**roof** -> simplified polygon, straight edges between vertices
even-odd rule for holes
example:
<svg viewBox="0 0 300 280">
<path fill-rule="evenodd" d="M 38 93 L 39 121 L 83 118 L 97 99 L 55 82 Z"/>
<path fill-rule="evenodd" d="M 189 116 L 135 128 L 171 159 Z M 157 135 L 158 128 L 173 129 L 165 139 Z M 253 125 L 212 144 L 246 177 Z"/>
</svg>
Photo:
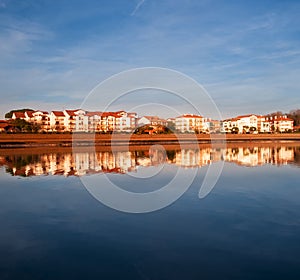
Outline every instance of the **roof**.
<svg viewBox="0 0 300 280">
<path fill-rule="evenodd" d="M 199 115 L 189 114 L 184 114 L 178 117 L 176 118 L 203 118 L 203 117 Z"/>
<path fill-rule="evenodd" d="M 32 118 L 33 116 L 34 111 L 27 111 L 24 113 L 25 116 L 25 113 L 26 113 L 29 118 Z"/>
<path fill-rule="evenodd" d="M 15 115 L 16 118 L 25 118 L 25 113 L 23 112 L 14 112 L 13 115 Z"/>
<path fill-rule="evenodd" d="M 121 116 L 116 112 L 104 112 L 100 115 L 103 117 L 110 117 L 108 116 L 116 117 Z"/>
<path fill-rule="evenodd" d="M 66 111 L 68 115 L 71 116 L 76 116 L 76 114 L 75 113 L 81 109 L 77 109 L 75 110 L 65 110 L 65 113 Z"/>
<path fill-rule="evenodd" d="M 64 117 L 65 116 L 63 112 L 64 111 L 52 111 L 53 114 L 58 117 Z"/>
<path fill-rule="evenodd" d="M 224 119 L 223 122 L 228 121 L 237 121 L 243 118 L 247 118 L 253 116 L 257 117 L 258 118 L 263 118 L 264 116 L 253 114 L 249 114 L 245 115 L 242 115 L 235 117 L 227 119 Z"/>
<path fill-rule="evenodd" d="M 261 117 L 260 116 L 253 114 L 249 114 L 245 115 L 241 115 L 236 117 L 238 119 L 245 118 L 253 116 L 257 117 Z"/>
<path fill-rule="evenodd" d="M 86 116 L 100 116 L 104 113 L 99 111 L 95 111 L 93 112 L 88 112 L 87 111 Z"/>
</svg>

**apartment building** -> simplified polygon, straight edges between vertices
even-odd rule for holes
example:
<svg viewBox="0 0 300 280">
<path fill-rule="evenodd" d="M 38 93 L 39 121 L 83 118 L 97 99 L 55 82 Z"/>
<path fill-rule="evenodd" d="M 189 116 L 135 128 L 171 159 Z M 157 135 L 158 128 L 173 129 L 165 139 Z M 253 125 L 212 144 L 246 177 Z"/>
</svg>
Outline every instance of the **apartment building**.
<svg viewBox="0 0 300 280">
<path fill-rule="evenodd" d="M 136 124 L 137 114 L 135 113 L 129 113 L 124 111 L 112 112 L 102 112 L 98 111 L 94 112 L 89 112 L 81 110 L 76 113 L 75 122 L 75 131 L 78 132 L 105 132 L 103 133 L 110 132 L 130 132 L 135 129 Z"/>
<path fill-rule="evenodd" d="M 256 133 L 260 132 L 263 133 L 270 132 L 270 123 L 265 116 L 261 116 L 253 114 L 248 114 L 250 115 L 244 115 L 229 119 L 223 120 L 221 123 L 221 132 L 230 133 Z"/>
<path fill-rule="evenodd" d="M 65 115 L 63 111 L 52 111 L 49 116 L 49 131 L 54 132 L 61 132 L 65 131 Z"/>
<path fill-rule="evenodd" d="M 191 132 L 197 133 L 204 132 L 204 119 L 202 116 L 190 114 L 184 114 L 186 115 L 182 115 L 175 118 L 175 129 L 178 131 L 183 133 L 186 132 L 190 133 Z"/>
<path fill-rule="evenodd" d="M 124 111 L 117 111 L 116 114 L 115 120 L 116 122 L 115 127 L 115 131 L 120 132 L 131 132 L 136 128 L 137 118 L 137 114 L 135 113 L 128 113 Z"/>
<path fill-rule="evenodd" d="M 294 128 L 294 120 L 290 118 L 289 118 L 285 115 L 281 116 L 279 116 L 267 117 L 267 118 L 270 124 L 272 131 L 277 132 L 292 132 Z"/>
<path fill-rule="evenodd" d="M 32 113 L 32 117 L 30 122 L 34 123 L 34 124 L 39 126 L 41 131 L 48 131 L 50 128 L 50 118 L 48 112 L 44 111 L 35 111 L 33 112 Z"/>
</svg>

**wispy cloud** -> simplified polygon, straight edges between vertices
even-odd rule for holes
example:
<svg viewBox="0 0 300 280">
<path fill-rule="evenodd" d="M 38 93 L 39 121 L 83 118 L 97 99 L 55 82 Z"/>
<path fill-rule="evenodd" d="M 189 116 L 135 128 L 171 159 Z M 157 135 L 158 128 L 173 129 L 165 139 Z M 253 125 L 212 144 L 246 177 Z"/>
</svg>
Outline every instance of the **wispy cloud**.
<svg viewBox="0 0 300 280">
<path fill-rule="evenodd" d="M 145 1 L 146 0 L 142 0 L 140 1 L 139 1 L 137 5 L 135 7 L 131 14 L 131 16 L 134 16 L 136 13 L 144 3 Z"/>
<path fill-rule="evenodd" d="M 1 0 L 0 1 L 0 8 L 4 9 L 5 7 L 6 9 L 6 5 L 5 1 Z"/>
<path fill-rule="evenodd" d="M 14 1 L 0 0 L 0 60 L 2 64 L 0 68 L 1 99 L 0 115 L 18 101 L 18 106 L 22 106 L 22 101 L 27 106 L 37 107 L 36 103 L 42 103 L 45 109 L 66 104 L 70 107 L 77 107 L 87 93 L 100 82 L 111 75 L 130 68 L 152 66 L 171 68 L 183 72 L 207 86 L 214 99 L 219 100 L 222 112 L 231 116 L 234 112 L 242 113 L 244 111 L 261 113 L 265 110 L 280 109 L 292 109 L 294 104 L 299 104 L 299 75 L 300 55 L 298 34 L 300 22 L 296 12 L 300 6 L 290 8 L 291 2 L 279 11 L 278 7 L 261 4 L 260 13 L 249 4 L 220 4 L 220 9 L 215 10 L 208 0 L 168 0 L 164 1 L 154 0 L 148 2 L 144 0 L 120 1 L 119 6 L 109 5 L 99 9 L 97 0 L 91 0 L 91 5 L 83 12 L 79 4 L 70 10 L 66 9 L 67 2 L 59 1 L 60 10 L 49 0 L 45 0 L 43 5 L 37 5 L 29 9 L 16 5 Z M 143 10 L 143 21 L 136 17 Z M 1 7 L 1 3 L 6 3 L 6 7 Z M 280 107 L 286 101 L 285 108 Z M 269 99 L 263 99 L 266 94 Z"/>
</svg>

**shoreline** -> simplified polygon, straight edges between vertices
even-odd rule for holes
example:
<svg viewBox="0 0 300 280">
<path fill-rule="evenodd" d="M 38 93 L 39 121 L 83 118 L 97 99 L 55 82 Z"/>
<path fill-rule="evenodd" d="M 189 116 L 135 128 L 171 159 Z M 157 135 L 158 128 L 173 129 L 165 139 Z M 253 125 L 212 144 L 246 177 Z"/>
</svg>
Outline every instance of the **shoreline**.
<svg viewBox="0 0 300 280">
<path fill-rule="evenodd" d="M 106 147 L 106 149 L 110 146 L 149 146 L 157 144 L 166 146 L 171 145 L 183 145 L 212 144 L 225 143 L 243 143 L 264 142 L 273 143 L 285 141 L 300 142 L 300 133 L 288 133 L 286 134 L 200 134 L 196 135 L 192 134 L 180 134 L 176 135 L 172 134 L 160 135 L 141 135 L 119 134 L 108 135 L 90 134 L 0 134 L 0 149 L 23 148 L 44 148 L 72 147 L 73 145 L 77 147 L 89 147 L 93 146 L 98 147 Z"/>
<path fill-rule="evenodd" d="M 69 146 L 43 146 L 45 147 L 39 146 L 24 147 L 12 148 L 14 147 L 0 149 L 0 156 L 15 155 L 31 155 L 36 154 L 59 153 L 80 153 L 107 152 L 123 152 L 127 151 L 131 152 L 138 151 L 148 151 L 154 145 L 131 145 L 127 146 L 123 145 L 111 146 L 100 146 L 79 146 L 75 147 Z M 239 142 L 215 143 L 212 145 L 211 143 L 191 144 L 185 144 L 181 145 L 177 144 L 161 144 L 166 151 L 186 149 L 222 149 L 245 148 L 252 148 L 256 147 L 260 148 L 267 147 L 272 147 L 276 148 L 281 147 L 296 147 L 300 149 L 300 141 L 276 141 L 272 142 L 266 141 L 254 141 L 250 142 L 244 141 Z"/>
</svg>

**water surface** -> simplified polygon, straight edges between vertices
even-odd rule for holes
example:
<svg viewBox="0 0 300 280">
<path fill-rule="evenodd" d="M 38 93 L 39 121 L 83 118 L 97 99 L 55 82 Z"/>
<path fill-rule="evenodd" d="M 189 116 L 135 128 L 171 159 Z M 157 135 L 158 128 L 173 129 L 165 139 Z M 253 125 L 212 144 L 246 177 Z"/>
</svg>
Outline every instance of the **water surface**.
<svg viewBox="0 0 300 280">
<path fill-rule="evenodd" d="M 300 193 L 299 180 L 300 146 L 291 144 L 236 146 L 224 149 L 178 149 L 165 151 L 158 149 L 110 152 L 110 151 L 73 153 L 69 151 L 51 152 L 20 150 L 11 151 L 0 150 L 0 279 L 228 279 L 300 279 Z M 185 169 L 185 177 L 197 168 L 197 176 L 188 191 L 178 200 L 170 206 L 158 211 L 146 214 L 127 214 L 108 208 L 93 198 L 81 183 L 82 176 L 108 176 L 114 182 L 131 191 L 142 192 L 157 189 L 171 180 L 178 168 Z M 199 188 L 209 165 L 224 160 L 225 165 L 220 179 L 209 195 L 202 199 L 198 198 Z M 145 180 L 139 177 L 156 174 Z"/>
</svg>

